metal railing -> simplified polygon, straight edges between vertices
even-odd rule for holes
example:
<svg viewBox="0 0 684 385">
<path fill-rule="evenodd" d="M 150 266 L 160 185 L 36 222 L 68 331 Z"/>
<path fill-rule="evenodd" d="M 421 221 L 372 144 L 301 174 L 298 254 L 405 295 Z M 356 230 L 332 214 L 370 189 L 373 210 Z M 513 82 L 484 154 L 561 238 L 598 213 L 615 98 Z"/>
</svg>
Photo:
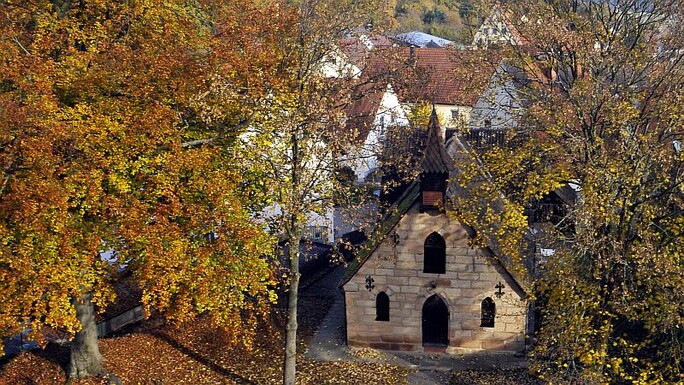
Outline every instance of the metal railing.
<svg viewBox="0 0 684 385">
<path fill-rule="evenodd" d="M 502 146 L 504 145 L 505 134 L 505 130 L 497 129 L 472 129 L 466 133 L 465 138 L 468 143 L 473 147 L 479 147 Z"/>
</svg>

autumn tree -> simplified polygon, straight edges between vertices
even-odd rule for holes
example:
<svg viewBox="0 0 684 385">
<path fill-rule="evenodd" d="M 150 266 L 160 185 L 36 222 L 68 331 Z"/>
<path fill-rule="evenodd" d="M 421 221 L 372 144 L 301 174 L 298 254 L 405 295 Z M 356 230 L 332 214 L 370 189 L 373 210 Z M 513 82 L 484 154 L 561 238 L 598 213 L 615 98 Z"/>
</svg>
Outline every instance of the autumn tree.
<svg viewBox="0 0 684 385">
<path fill-rule="evenodd" d="M 394 0 L 388 4 L 391 8 L 395 24 L 394 29 L 398 32 L 422 31 L 431 34 L 463 44 L 470 45 L 474 34 L 489 10 L 481 0 L 456 0 L 452 1 L 418 0 Z"/>
<path fill-rule="evenodd" d="M 278 67 L 279 28 L 286 21 L 276 3 L 210 2 L 171 2 L 46 1 L 24 2 L 0 1 L 0 160 L 2 167 L 0 198 L 0 329 L 5 336 L 29 329 L 31 338 L 43 342 L 45 327 L 72 333 L 70 378 L 103 374 L 94 321 L 94 305 L 101 309 L 114 300 L 113 285 L 120 267 L 132 270 L 139 283 L 147 311 L 159 311 L 173 321 L 185 322 L 198 313 L 208 313 L 214 323 L 229 331 L 233 341 L 246 341 L 255 334 L 257 317 L 266 313 L 273 294 L 272 263 L 263 258 L 272 253 L 272 239 L 252 217 L 255 202 L 245 184 L 247 171 L 239 166 L 235 141 L 269 92 L 264 83 Z M 100 257 L 102 251 L 113 251 L 118 259 L 111 264 Z M 221 103 L 208 97 L 218 92 L 222 94 Z"/>
<path fill-rule="evenodd" d="M 681 1 L 525 1 L 507 8 L 507 16 L 524 40 L 511 49 L 507 65 L 518 79 L 515 96 L 523 108 L 515 124 L 508 125 L 503 143 L 478 149 L 473 145 L 468 153 L 479 161 L 463 168 L 463 174 L 454 178 L 462 186 L 474 186 L 467 201 L 493 204 L 473 211 L 461 205 L 456 216 L 480 227 L 479 238 L 496 238 L 501 249 L 521 266 L 535 249 L 537 275 L 530 282 L 541 310 L 533 356 L 536 369 L 549 381 L 569 383 L 675 383 L 683 381 L 684 314 L 682 310 L 684 275 L 682 232 L 684 221 L 683 153 L 681 147 L 684 79 Z M 533 214 L 549 209 L 542 204 L 552 194 L 558 195 L 562 188 L 574 190 L 574 199 L 564 199 L 550 221 Z"/>
<path fill-rule="evenodd" d="M 372 33 L 364 29 L 371 25 L 376 29 L 383 23 L 381 5 L 374 1 L 345 1 L 305 0 L 287 4 L 297 14 L 289 33 L 281 34 L 282 44 L 287 47 L 280 82 L 272 87 L 271 96 L 264 101 L 262 110 L 258 111 L 246 135 L 242 139 L 246 157 L 241 161 L 260 171 L 272 203 L 266 216 L 277 234 L 287 241 L 288 291 L 288 303 L 283 384 L 294 384 L 296 371 L 297 300 L 300 275 L 299 270 L 299 243 L 305 234 L 308 223 L 319 218 L 329 217 L 338 203 L 351 197 L 357 186 L 347 181 L 342 173 L 344 155 L 355 146 L 359 132 L 345 124 L 345 107 L 349 104 L 359 73 L 363 68 L 363 51 L 368 49 L 358 35 Z M 352 58 L 345 55 L 343 46 L 350 42 L 358 49 L 358 57 Z"/>
</svg>

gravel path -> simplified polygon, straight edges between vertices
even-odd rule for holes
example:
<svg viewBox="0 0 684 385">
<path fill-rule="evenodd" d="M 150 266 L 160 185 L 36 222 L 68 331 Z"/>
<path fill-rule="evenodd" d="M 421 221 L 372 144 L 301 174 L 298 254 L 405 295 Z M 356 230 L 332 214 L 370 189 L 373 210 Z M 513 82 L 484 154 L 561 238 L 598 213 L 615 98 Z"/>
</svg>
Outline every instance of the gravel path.
<svg viewBox="0 0 684 385">
<path fill-rule="evenodd" d="M 344 297 L 342 289 L 338 287 L 344 274 L 345 266 L 339 265 L 329 270 L 323 275 L 307 283 L 307 287 L 302 292 L 302 296 L 313 295 L 319 296 L 323 295 L 331 300 L 332 304 L 318 329 L 310 341 L 305 357 L 323 361 L 352 360 L 355 358 L 349 354 L 349 350 L 346 345 L 346 326 Z"/>
</svg>

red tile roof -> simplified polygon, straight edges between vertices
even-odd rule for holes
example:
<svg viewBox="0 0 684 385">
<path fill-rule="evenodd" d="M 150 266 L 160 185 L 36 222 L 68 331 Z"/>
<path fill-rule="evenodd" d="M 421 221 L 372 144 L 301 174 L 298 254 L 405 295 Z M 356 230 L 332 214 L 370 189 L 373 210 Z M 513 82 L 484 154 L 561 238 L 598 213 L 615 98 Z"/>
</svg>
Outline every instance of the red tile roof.
<svg viewBox="0 0 684 385">
<path fill-rule="evenodd" d="M 438 104 L 473 106 L 487 86 L 498 65 L 502 55 L 498 50 L 462 50 L 439 48 L 421 48 L 386 47 L 373 49 L 366 58 L 361 78 L 357 80 L 351 102 L 344 110 L 347 117 L 346 132 L 353 132 L 359 141 L 364 141 L 371 128 L 388 84 L 391 84 L 402 103 L 414 103 L 423 101 Z"/>
<path fill-rule="evenodd" d="M 358 141 L 363 142 L 370 131 L 376 115 L 387 87 L 387 82 L 381 82 L 369 81 L 361 84 L 353 94 L 351 103 L 346 109 L 345 113 L 347 117 L 347 121 L 346 126 L 347 132 L 354 132 Z"/>
<path fill-rule="evenodd" d="M 391 41 L 386 36 L 375 34 L 370 35 L 362 34 L 347 37 L 338 42 L 338 46 L 342 52 L 352 64 L 363 66 L 368 58 L 374 55 L 373 51 L 391 46 Z M 371 49 L 366 45 L 369 43 L 371 44 Z"/>
<path fill-rule="evenodd" d="M 425 101 L 437 104 L 468 106 L 473 106 L 486 88 L 500 61 L 502 54 L 497 50 L 467 50 L 428 48 L 402 48 L 402 55 L 413 68 L 413 82 L 403 83 L 399 89 L 400 99 L 404 102 L 414 102 Z"/>
</svg>

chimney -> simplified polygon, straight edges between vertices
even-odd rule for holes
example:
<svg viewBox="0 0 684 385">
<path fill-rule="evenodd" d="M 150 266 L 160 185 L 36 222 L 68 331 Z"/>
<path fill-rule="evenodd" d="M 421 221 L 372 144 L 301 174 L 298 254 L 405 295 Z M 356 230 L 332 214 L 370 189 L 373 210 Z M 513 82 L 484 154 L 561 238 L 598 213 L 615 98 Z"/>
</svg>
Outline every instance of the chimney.
<svg viewBox="0 0 684 385">
<path fill-rule="evenodd" d="M 409 48 L 409 57 L 407 63 L 412 66 L 415 66 L 417 62 L 416 58 L 415 47 L 416 46 L 411 45 Z"/>
</svg>

